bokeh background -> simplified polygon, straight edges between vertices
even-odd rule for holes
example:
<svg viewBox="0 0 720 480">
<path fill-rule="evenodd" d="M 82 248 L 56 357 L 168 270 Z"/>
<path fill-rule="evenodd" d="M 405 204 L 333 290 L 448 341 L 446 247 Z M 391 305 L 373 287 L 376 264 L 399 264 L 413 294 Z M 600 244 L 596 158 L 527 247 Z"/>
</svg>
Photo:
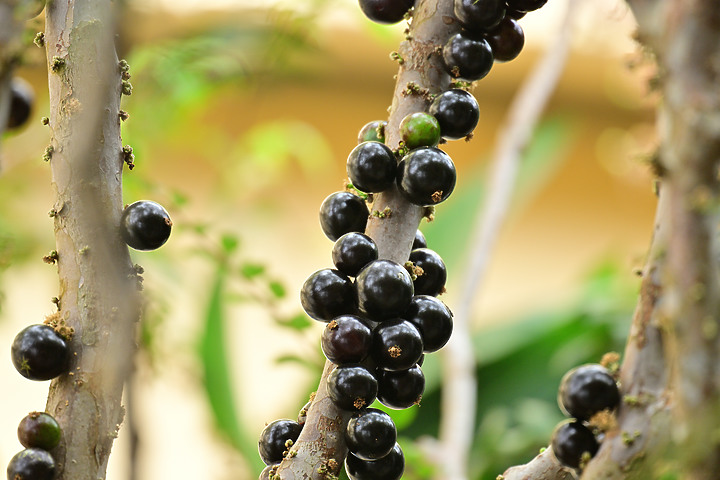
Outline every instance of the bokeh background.
<svg viewBox="0 0 720 480">
<path fill-rule="evenodd" d="M 262 470 L 255 443 L 263 425 L 279 417 L 294 418 L 316 386 L 323 359 L 318 340 L 323 324 L 309 320 L 301 311 L 298 290 L 311 271 L 331 266 L 331 243 L 320 230 L 316 213 L 324 197 L 344 187 L 346 158 L 363 123 L 387 117 L 397 65 L 388 57 L 402 39 L 403 25 L 379 26 L 364 18 L 355 1 L 149 0 L 123 3 L 119 19 L 118 52 L 130 62 L 134 91 L 122 101 L 131 118 L 123 124 L 123 142 L 134 147 L 136 168 L 124 176 L 124 200 L 154 199 L 168 208 L 175 225 L 170 241 L 155 253 L 132 252 L 134 261 L 145 268 L 146 313 L 139 332 L 141 348 L 125 400 L 129 415 L 117 440 L 107 479 L 129 479 L 131 427 L 138 434 L 137 478 L 252 479 Z M 635 22 L 623 2 L 580 0 L 569 63 L 524 156 L 516 194 L 487 275 L 472 307 L 479 387 L 477 434 L 470 468 L 474 479 L 493 479 L 509 465 L 529 460 L 548 440 L 554 425 L 563 418 L 554 400 L 559 380 L 567 369 L 623 347 L 638 285 L 634 272 L 641 265 L 650 237 L 655 200 L 647 160 L 654 149 L 653 96 L 648 87 L 653 68 L 631 39 Z M 17 331 L 55 311 L 57 270 L 40 259 L 54 248 L 50 170 L 40 158 L 51 134 L 39 120 L 49 112 L 44 52 L 30 44 L 35 32 L 43 30 L 43 15 L 28 22 L 28 50 L 18 74 L 33 84 L 37 99 L 29 127 L 4 136 L 0 180 L 0 343 L 7 351 Z M 454 195 L 438 208 L 435 222 L 421 224 L 430 246 L 444 257 L 450 273 L 444 301 L 453 309 L 463 282 L 474 219 L 484 200 L 495 141 L 513 96 L 559 30 L 568 0 L 550 0 L 544 8 L 521 19 L 527 43 L 518 60 L 496 66 L 473 90 L 482 112 L 474 140 L 445 145 L 457 165 L 459 180 Z M 440 359 L 436 353 L 426 360 L 427 389 L 421 407 L 394 413 L 408 461 L 407 479 L 431 478 L 433 468 L 421 448 L 423 437 L 437 435 Z M 24 380 L 6 359 L 0 366 L 4 394 L 0 419 L 0 465 L 21 449 L 15 434 L 18 421 L 30 411 L 44 409 L 48 383 Z"/>
</svg>

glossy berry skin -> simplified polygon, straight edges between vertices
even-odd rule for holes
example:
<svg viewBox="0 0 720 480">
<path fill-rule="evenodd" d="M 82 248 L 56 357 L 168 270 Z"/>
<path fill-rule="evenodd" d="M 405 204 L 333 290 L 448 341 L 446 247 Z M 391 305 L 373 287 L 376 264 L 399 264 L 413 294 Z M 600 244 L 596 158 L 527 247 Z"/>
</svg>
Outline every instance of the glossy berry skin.
<svg viewBox="0 0 720 480">
<path fill-rule="evenodd" d="M 458 33 L 450 38 L 443 48 L 442 54 L 445 66 L 447 71 L 451 76 L 469 81 L 474 81 L 482 79 L 488 74 L 492 67 L 493 63 L 493 58 L 492 51 L 488 42 L 481 38 L 472 38 L 461 33 Z"/>
<path fill-rule="evenodd" d="M 172 222 L 166 210 L 156 202 L 144 200 L 132 203 L 124 209 L 120 221 L 122 238 L 131 248 L 144 251 L 157 249 L 167 241 L 171 232 Z"/>
<path fill-rule="evenodd" d="M 378 259 L 378 248 L 374 241 L 368 236 L 364 234 L 356 232 L 350 232 L 340 237 L 335 243 L 332 252 L 332 259 L 337 269 L 349 276 L 356 276 L 362 268 L 371 262 Z"/>
<path fill-rule="evenodd" d="M 559 407 L 570 416 L 582 420 L 588 420 L 596 413 L 605 409 L 614 410 L 620 404 L 620 393 L 615 381 L 606 368 L 598 364 L 587 364 L 575 368 L 566 373 L 561 382 L 558 397 Z"/>
<path fill-rule="evenodd" d="M 362 318 L 354 315 L 343 315 L 333 319 L 326 327 L 321 336 L 321 345 L 323 352 L 328 360 L 337 365 L 359 363 L 368 356 L 372 342 L 372 329 Z"/>
<path fill-rule="evenodd" d="M 421 334 L 425 353 L 430 353 L 438 350 L 444 346 L 450 338 L 453 328 L 453 316 L 450 310 L 443 302 L 432 296 L 424 295 L 415 295 L 412 300 L 408 309 L 403 313 L 402 318 L 410 322 L 418 329 Z"/>
<path fill-rule="evenodd" d="M 329 375 L 327 381 L 328 394 L 337 407 L 342 409 L 351 411 L 360 410 L 368 406 L 376 399 L 378 390 L 378 383 L 375 377 L 364 367 L 357 365 L 341 365 L 334 369 Z"/>
<path fill-rule="evenodd" d="M 373 329 L 371 354 L 376 366 L 386 370 L 395 371 L 406 370 L 416 364 L 423 352 L 423 346 L 422 337 L 418 329 L 411 322 L 401 319 L 393 319 L 382 322 Z"/>
<path fill-rule="evenodd" d="M 270 465 L 282 461 L 283 457 L 283 452 L 287 450 L 286 444 L 288 440 L 294 442 L 300 434 L 303 427 L 293 420 L 285 419 L 280 419 L 272 422 L 265 427 L 262 432 L 259 439 L 258 446 L 259 453 L 261 458 L 266 465 Z"/>
<path fill-rule="evenodd" d="M 416 267 L 422 268 L 423 273 L 414 280 L 414 290 L 416 295 L 425 295 L 436 296 L 443 292 L 447 277 L 447 272 L 446 267 L 441 257 L 434 251 L 430 249 L 424 248 L 411 251 L 409 259 Z"/>
<path fill-rule="evenodd" d="M 19 78 L 12 78 L 10 85 L 10 110 L 7 125 L 7 130 L 16 129 L 24 125 L 30 117 L 34 101 L 34 95 L 33 90 L 29 83 Z"/>
<path fill-rule="evenodd" d="M 397 161 L 391 149 L 383 143 L 368 141 L 357 145 L 348 156 L 346 169 L 348 177 L 355 188 L 365 193 L 379 193 L 389 188 L 393 183 L 395 179 Z"/>
<path fill-rule="evenodd" d="M 599 447 L 597 440 L 591 431 L 581 423 L 577 421 L 567 421 L 558 425 L 552 434 L 551 445 L 554 454 L 560 463 L 568 467 L 575 468 L 579 467 L 584 452 L 588 452 L 591 457 L 595 455 Z"/>
<path fill-rule="evenodd" d="M 381 24 L 393 24 L 401 21 L 414 4 L 414 0 L 359 0 L 359 6 L 368 19 Z"/>
<path fill-rule="evenodd" d="M 448 198 L 454 189 L 457 175 L 454 164 L 449 156 L 440 149 L 433 147 L 420 147 L 405 155 L 398 165 L 397 185 L 400 191 L 407 200 L 416 205 L 427 206 L 438 204 Z"/>
<path fill-rule="evenodd" d="M 394 409 L 404 409 L 420 403 L 425 386 L 425 378 L 420 366 L 416 365 L 407 370 L 394 372 L 392 371 L 379 370 L 375 373 L 378 375 L 378 400 L 387 407 Z"/>
<path fill-rule="evenodd" d="M 319 216 L 321 227 L 326 236 L 334 242 L 341 236 L 350 232 L 364 232 L 368 220 L 369 212 L 367 205 L 363 199 L 349 192 L 336 192 L 326 197 L 320 208 Z"/>
<path fill-rule="evenodd" d="M 328 322 L 339 315 L 356 313 L 356 300 L 354 287 L 349 277 L 340 271 L 332 269 L 322 269 L 311 274 L 302 286 L 300 294 L 302 307 L 309 316 L 317 320 Z"/>
<path fill-rule="evenodd" d="M 380 259 L 370 263 L 361 270 L 356 277 L 355 286 L 357 294 L 359 311 L 373 321 L 380 321 L 399 316 L 409 305 L 414 293 L 412 278 L 404 267 L 390 260 Z"/>
<path fill-rule="evenodd" d="M 370 461 L 379 459 L 390 453 L 395 445 L 397 436 L 396 427 L 392 419 L 387 413 L 375 408 L 368 408 L 354 414 L 348 422 L 345 433 L 345 438 L 349 451 L 355 456 L 361 459 Z"/>
<path fill-rule="evenodd" d="M 444 92 L 436 97 L 430 105 L 429 112 L 437 119 L 440 126 L 441 133 L 444 138 L 453 140 L 462 138 L 472 133 L 479 120 L 479 106 L 474 96 L 465 90 L 457 89 L 452 89 Z"/>
<path fill-rule="evenodd" d="M 521 27 L 517 21 L 511 18 L 507 17 L 496 27 L 488 33 L 485 37 L 490 45 L 493 52 L 493 57 L 496 62 L 506 62 L 515 59 L 520 53 L 524 45 L 524 33 Z"/>
<path fill-rule="evenodd" d="M 548 0 L 507 0 L 508 9 L 524 12 L 534 11 L 540 8 L 546 4 Z"/>
<path fill-rule="evenodd" d="M 56 377 L 67 371 L 70 357 L 70 350 L 66 342 L 52 327 L 42 324 L 27 326 L 15 337 L 11 349 L 11 355 L 14 366 L 21 375 L 31 380 L 48 380 Z"/>
<path fill-rule="evenodd" d="M 399 126 L 401 136 L 403 141 L 408 149 L 413 149 L 422 146 L 436 146 L 441 139 L 439 122 L 431 115 L 424 112 L 415 112 L 404 117 Z"/>
<path fill-rule="evenodd" d="M 358 143 L 362 143 L 366 141 L 375 141 L 383 143 L 385 142 L 385 129 L 387 125 L 387 121 L 376 120 L 369 122 L 362 127 L 358 134 Z"/>
<path fill-rule="evenodd" d="M 412 244 L 411 249 L 412 250 L 419 248 L 426 248 L 427 246 L 427 242 L 425 237 L 423 233 L 419 230 L 417 230 Z"/>
<path fill-rule="evenodd" d="M 14 456 L 10 461 L 7 468 L 7 476 L 8 480 L 51 480 L 54 478 L 56 469 L 53 457 L 45 450 L 38 448 L 27 448 Z"/>
<path fill-rule="evenodd" d="M 484 32 L 496 26 L 505 16 L 505 0 L 454 0 L 454 12 L 462 27 L 472 32 Z"/>
<path fill-rule="evenodd" d="M 59 444 L 61 436 L 61 428 L 55 419 L 49 414 L 42 412 L 32 412 L 22 419 L 18 427 L 17 432 L 19 441 L 24 447 L 29 448 L 34 447 L 49 451 L 56 447 Z"/>
<path fill-rule="evenodd" d="M 400 480 L 404 471 L 405 462 L 403 453 L 397 442 L 390 453 L 380 459 L 372 461 L 363 460 L 350 453 L 345 460 L 345 466 L 347 474 L 350 480 Z"/>
</svg>

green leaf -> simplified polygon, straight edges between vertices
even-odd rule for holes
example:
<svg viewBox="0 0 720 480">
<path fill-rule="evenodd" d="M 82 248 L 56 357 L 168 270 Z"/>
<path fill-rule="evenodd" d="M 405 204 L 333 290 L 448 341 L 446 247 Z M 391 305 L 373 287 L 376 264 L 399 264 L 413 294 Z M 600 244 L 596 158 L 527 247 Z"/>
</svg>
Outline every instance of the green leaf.
<svg viewBox="0 0 720 480">
<path fill-rule="evenodd" d="M 241 265 L 240 270 L 240 275 L 247 279 L 252 279 L 256 277 L 265 273 L 266 269 L 265 265 L 253 263 L 248 262 Z"/>
<path fill-rule="evenodd" d="M 286 290 L 285 288 L 280 282 L 276 281 L 271 281 L 268 286 L 270 290 L 275 297 L 279 299 L 284 298 L 286 295 Z"/>
<path fill-rule="evenodd" d="M 277 319 L 277 323 L 282 326 L 290 328 L 295 330 L 302 331 L 312 326 L 314 322 L 304 313 L 299 313 L 294 316 L 287 319 Z"/>
<path fill-rule="evenodd" d="M 239 245 L 239 241 L 238 237 L 232 234 L 226 234 L 221 237 L 221 245 L 224 252 L 229 254 L 233 252 L 237 249 Z"/>
</svg>

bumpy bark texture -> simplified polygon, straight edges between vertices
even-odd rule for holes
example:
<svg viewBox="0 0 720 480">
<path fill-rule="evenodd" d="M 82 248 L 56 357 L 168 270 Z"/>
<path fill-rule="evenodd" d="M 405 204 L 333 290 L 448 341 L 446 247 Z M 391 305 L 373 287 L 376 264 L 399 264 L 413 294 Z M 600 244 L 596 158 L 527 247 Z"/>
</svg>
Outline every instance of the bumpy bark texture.
<svg viewBox="0 0 720 480">
<path fill-rule="evenodd" d="M 60 279 L 60 307 L 56 320 L 63 321 L 74 329 L 71 370 L 52 382 L 46 410 L 57 418 L 63 430 L 62 444 L 53 453 L 59 465 L 59 480 L 95 480 L 104 478 L 112 443 L 122 422 L 121 394 L 132 362 L 135 328 L 138 317 L 137 282 L 127 247 L 121 239 L 118 228 L 122 207 L 122 164 L 119 111 L 121 92 L 121 78 L 113 42 L 114 27 L 110 0 L 55 0 L 48 5 L 45 37 L 49 74 L 52 184 L 56 194 L 56 201 L 53 207 L 58 271 Z"/>
<path fill-rule="evenodd" d="M 441 57 L 439 50 L 451 33 L 460 30 L 452 14 L 453 4 L 452 0 L 417 0 L 407 40 L 401 44 L 398 52 L 400 64 L 386 135 L 386 143 L 392 148 L 396 148 L 401 140 L 398 127 L 401 121 L 407 114 L 426 110 L 430 102 L 429 94 L 438 93 L 448 88 L 451 78 L 443 69 Z M 298 480 L 303 479 L 326 480 L 339 473 L 347 452 L 343 437 L 344 430 L 351 413 L 336 408 L 327 395 L 326 378 L 335 366 L 327 361 L 315 398 L 310 407 L 304 429 L 291 450 L 291 454 L 281 463 L 276 473 L 282 480 Z M 366 231 L 377 243 L 381 258 L 390 259 L 402 264 L 407 261 L 414 236 L 423 215 L 423 208 L 408 203 L 394 187 L 393 188 L 376 196 L 372 208 L 372 212 L 383 212 L 388 207 L 390 216 L 371 216 Z"/>
</svg>

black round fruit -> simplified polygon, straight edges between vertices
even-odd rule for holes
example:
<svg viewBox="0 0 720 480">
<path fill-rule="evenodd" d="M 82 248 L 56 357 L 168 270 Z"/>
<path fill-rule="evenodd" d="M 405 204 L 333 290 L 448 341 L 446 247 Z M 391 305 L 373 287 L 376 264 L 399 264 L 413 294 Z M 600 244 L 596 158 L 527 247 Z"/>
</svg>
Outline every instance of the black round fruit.
<svg viewBox="0 0 720 480">
<path fill-rule="evenodd" d="M 384 143 L 385 139 L 385 129 L 387 125 L 387 121 L 376 120 L 378 121 L 372 121 L 368 123 L 362 127 L 358 134 L 358 144 L 366 141 L 376 141 Z"/>
<path fill-rule="evenodd" d="M 364 234 L 356 232 L 351 232 L 342 236 L 335 242 L 332 252 L 332 259 L 337 269 L 349 276 L 356 276 L 362 268 L 371 262 L 378 259 L 378 248 L 374 241 L 368 236 Z"/>
<path fill-rule="evenodd" d="M 507 0 L 508 9 L 525 12 L 533 11 L 539 9 L 547 3 L 547 0 Z"/>
<path fill-rule="evenodd" d="M 436 97 L 430 106 L 429 111 L 439 121 L 442 136 L 447 139 L 460 139 L 472 133 L 479 120 L 479 107 L 477 102 L 473 95 L 464 90 L 458 89 L 452 89 L 444 92 Z"/>
<path fill-rule="evenodd" d="M 49 414 L 42 412 L 32 412 L 21 420 L 17 430 L 18 438 L 23 447 L 30 448 L 34 447 L 50 451 L 59 444 L 61 436 L 61 429 L 57 421 Z"/>
<path fill-rule="evenodd" d="M 559 407 L 570 416 L 582 420 L 588 420 L 596 413 L 605 409 L 613 410 L 620 404 L 620 394 L 616 382 L 605 367 L 598 364 L 587 364 L 575 368 L 566 373 L 561 381 L 558 397 Z"/>
<path fill-rule="evenodd" d="M 11 349 L 11 355 L 14 366 L 24 377 L 33 380 L 48 380 L 56 377 L 67 371 L 70 357 L 69 347 L 66 342 L 52 327 L 42 324 L 37 324 L 26 327 L 15 337 Z"/>
<path fill-rule="evenodd" d="M 448 198 L 454 189 L 457 175 L 452 159 L 443 151 L 434 147 L 420 147 L 405 155 L 398 165 L 397 184 L 401 192 L 411 203 L 421 206 L 428 206 L 437 204 Z"/>
<path fill-rule="evenodd" d="M 417 230 L 412 244 L 411 249 L 412 250 L 419 248 L 426 248 L 427 246 L 427 242 L 425 237 L 423 233 L 419 230 Z"/>
<path fill-rule="evenodd" d="M 160 205 L 152 201 L 142 200 L 128 205 L 122 213 L 120 223 L 123 240 L 132 248 L 144 251 L 157 249 L 167 241 L 171 232 L 172 222 L 166 210 Z"/>
<path fill-rule="evenodd" d="M 421 333 L 425 353 L 430 353 L 438 350 L 444 346 L 450 338 L 453 328 L 453 316 L 450 310 L 443 302 L 432 296 L 424 295 L 415 295 L 412 300 L 410 305 L 402 317 L 414 325 Z"/>
<path fill-rule="evenodd" d="M 450 38 L 443 48 L 442 52 L 444 63 L 449 74 L 454 77 L 472 81 L 480 80 L 486 76 L 492 68 L 493 62 L 493 57 L 491 48 L 487 41 L 481 38 L 474 38 L 458 33 Z"/>
<path fill-rule="evenodd" d="M 420 366 L 416 365 L 407 370 L 399 371 L 389 371 L 377 369 L 376 373 L 378 377 L 378 400 L 387 407 L 394 409 L 404 409 L 420 403 L 425 386 L 425 378 Z"/>
<path fill-rule="evenodd" d="M 558 425 L 552 434 L 551 447 L 555 456 L 560 463 L 571 468 L 579 468 L 583 456 L 586 452 L 592 457 L 595 455 L 599 447 L 597 440 L 591 431 L 581 423 L 573 420 L 564 422 Z"/>
<path fill-rule="evenodd" d="M 368 19 L 381 24 L 393 24 L 401 21 L 414 4 L 414 0 L 359 0 L 359 6 Z"/>
<path fill-rule="evenodd" d="M 10 461 L 7 468 L 7 476 L 8 480 L 51 480 L 54 478 L 56 469 L 53 457 L 45 450 L 38 448 L 27 448 L 14 456 Z"/>
<path fill-rule="evenodd" d="M 332 269 L 321 269 L 310 275 L 304 283 L 301 289 L 300 295 L 302 307 L 309 316 L 317 320 L 328 322 L 339 315 L 356 313 L 356 303 L 355 290 L 349 277 L 340 271 Z"/>
<path fill-rule="evenodd" d="M 374 328 L 372 338 L 372 357 L 377 367 L 387 370 L 394 371 L 407 370 L 417 363 L 423 352 L 422 336 L 416 327 L 407 320 L 399 319 L 393 319 L 382 322 Z"/>
<path fill-rule="evenodd" d="M 10 110 L 7 123 L 7 129 L 9 130 L 18 128 L 24 125 L 30 117 L 34 101 L 34 95 L 33 90 L 29 83 L 19 78 L 12 78 L 10 85 Z"/>
<path fill-rule="evenodd" d="M 496 26 L 502 20 L 505 15 L 505 0 L 454 0 L 454 12 L 456 17 L 464 28 L 473 32 L 484 32 Z"/>
<path fill-rule="evenodd" d="M 443 292 L 447 276 L 447 272 L 446 267 L 441 257 L 433 250 L 426 248 L 411 250 L 409 258 L 413 265 L 422 269 L 423 273 L 418 275 L 414 282 L 414 291 L 416 295 L 427 295 L 436 296 Z"/>
<path fill-rule="evenodd" d="M 524 33 L 518 22 L 512 18 L 506 17 L 500 24 L 489 32 L 485 37 L 492 48 L 494 60 L 498 62 L 505 62 L 515 59 L 520 53 L 524 45 Z"/>
<path fill-rule="evenodd" d="M 272 422 L 265 427 L 262 432 L 259 439 L 258 446 L 259 453 L 261 458 L 266 465 L 269 465 L 280 462 L 283 458 L 283 453 L 288 449 L 287 445 L 288 441 L 295 442 L 299 436 L 302 428 L 297 422 L 287 419 L 280 419 Z"/>
<path fill-rule="evenodd" d="M 379 193 L 389 188 L 395 180 L 397 162 L 392 150 L 383 143 L 371 141 L 361 143 L 354 148 L 348 156 L 346 169 L 348 177 L 355 188 L 365 193 Z"/>
<path fill-rule="evenodd" d="M 337 365 L 358 363 L 365 359 L 369 353 L 372 342 L 372 330 L 368 324 L 360 317 L 353 315 L 344 315 L 335 318 L 327 325 L 321 336 L 321 345 L 323 352 L 328 360 Z"/>
<path fill-rule="evenodd" d="M 408 307 L 414 293 L 412 279 L 404 267 L 390 260 L 380 259 L 370 263 L 358 273 L 355 282 L 359 311 L 374 321 L 379 321 L 398 316 Z"/>
<path fill-rule="evenodd" d="M 367 407 L 376 399 L 378 390 L 378 383 L 375 377 L 364 367 L 357 365 L 342 365 L 335 368 L 329 375 L 327 381 L 328 395 L 339 408 L 347 410 L 359 410 Z"/>
<path fill-rule="evenodd" d="M 392 419 L 387 413 L 375 408 L 368 408 L 353 415 L 346 426 L 345 438 L 349 451 L 358 458 L 370 461 L 380 459 L 391 452 L 396 442 L 397 434 L 396 427 Z"/>
<path fill-rule="evenodd" d="M 349 192 L 336 192 L 326 197 L 321 206 L 319 215 L 321 227 L 326 236 L 330 239 L 334 241 L 346 233 L 353 232 L 364 232 L 369 214 L 367 206 L 363 199 Z"/>
<path fill-rule="evenodd" d="M 372 461 L 363 460 L 350 453 L 345 460 L 346 471 L 350 480 L 400 480 L 404 471 L 405 462 L 403 453 L 397 442 L 390 453 L 380 459 Z"/>
</svg>

